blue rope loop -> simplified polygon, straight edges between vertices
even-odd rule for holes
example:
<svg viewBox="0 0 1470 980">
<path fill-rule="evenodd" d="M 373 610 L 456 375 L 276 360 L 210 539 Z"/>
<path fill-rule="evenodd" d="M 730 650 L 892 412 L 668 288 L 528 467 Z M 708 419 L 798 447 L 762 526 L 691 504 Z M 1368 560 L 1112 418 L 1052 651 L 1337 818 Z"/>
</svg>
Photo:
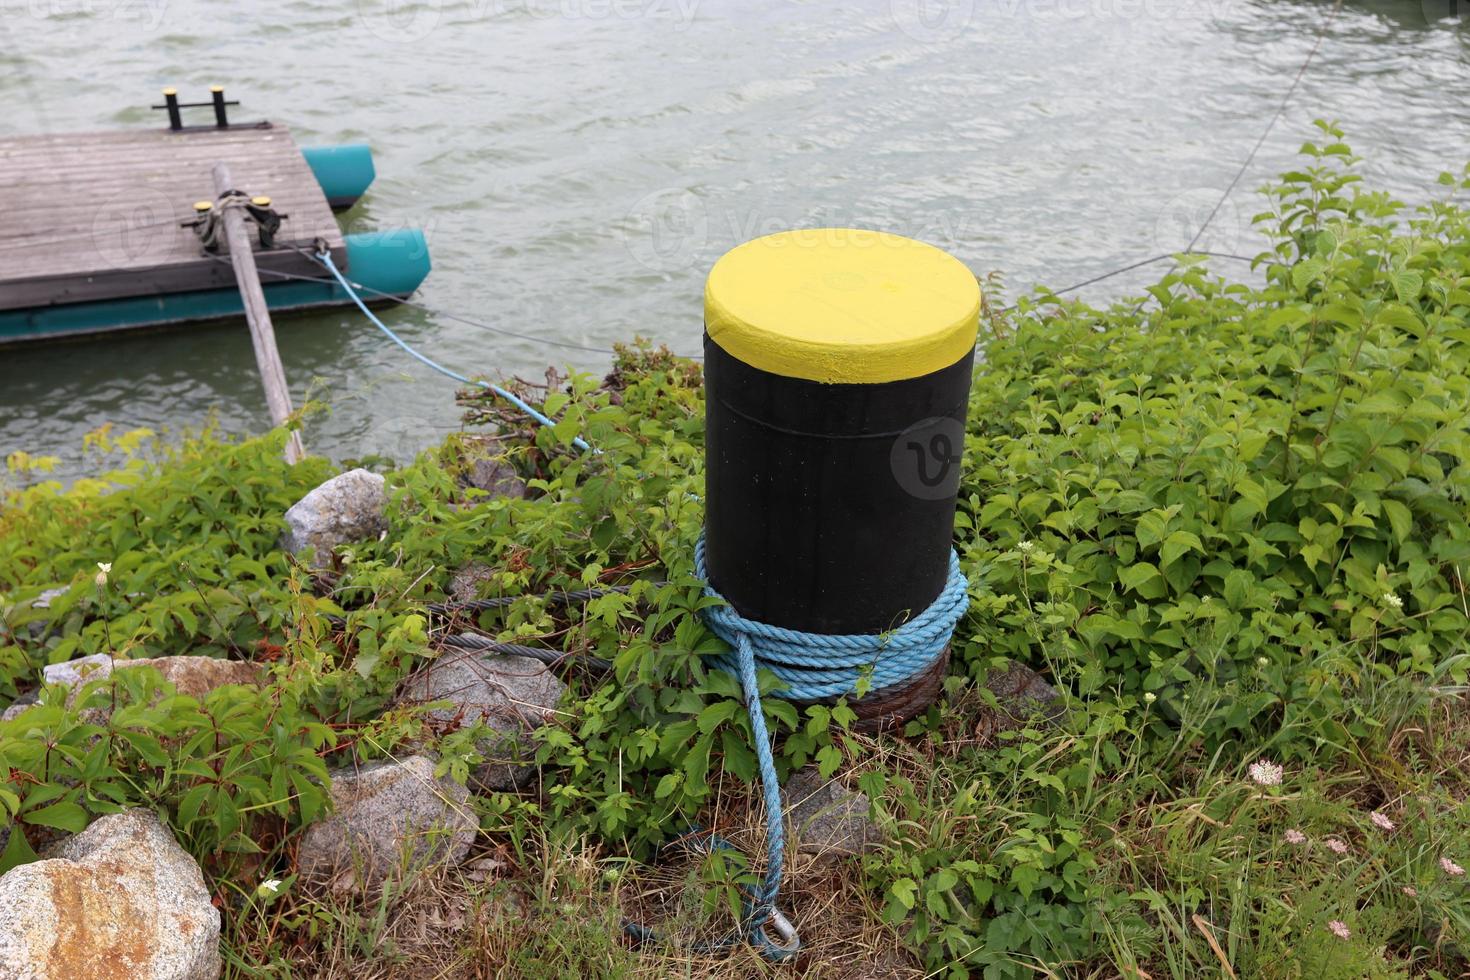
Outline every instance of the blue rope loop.
<svg viewBox="0 0 1470 980">
<path fill-rule="evenodd" d="M 704 610 L 705 622 L 738 653 L 742 639 L 750 644 L 758 667 L 771 671 L 784 684 L 783 695 L 791 700 L 813 700 L 850 694 L 866 673 L 874 691 L 906 682 L 931 667 L 942 654 L 968 605 L 968 583 L 960 568 L 958 557 L 951 549 L 947 582 L 934 602 L 905 623 L 888 633 L 835 635 L 802 632 L 745 618 L 729 604 Z M 708 582 L 703 536 L 695 552 L 696 575 Z M 715 657 L 716 664 L 734 675 L 740 673 L 739 656 Z M 706 585 L 705 594 L 723 600 L 722 596 L 711 586 Z"/>
<path fill-rule="evenodd" d="M 767 865 L 760 887 L 747 895 L 741 927 L 746 940 L 764 956 L 776 962 L 792 958 L 800 949 L 800 939 L 775 907 L 783 872 L 784 844 L 783 806 L 770 736 L 761 702 L 758 675 L 761 669 L 769 670 L 782 682 L 781 695 L 794 700 L 812 700 L 852 693 L 860 679 L 867 676 L 876 690 L 902 683 L 927 671 L 941 657 L 968 605 L 968 584 L 955 553 L 951 549 L 947 582 L 933 604 L 888 633 L 832 635 L 801 632 L 742 617 L 710 583 L 704 593 L 725 603 L 702 611 L 706 624 L 732 648 L 731 653 L 712 658 L 717 667 L 740 678 L 761 775 L 768 844 Z M 705 541 L 702 535 L 695 549 L 695 573 L 708 584 Z M 772 941 L 766 927 L 774 920 L 788 940 L 785 944 Z"/>
</svg>

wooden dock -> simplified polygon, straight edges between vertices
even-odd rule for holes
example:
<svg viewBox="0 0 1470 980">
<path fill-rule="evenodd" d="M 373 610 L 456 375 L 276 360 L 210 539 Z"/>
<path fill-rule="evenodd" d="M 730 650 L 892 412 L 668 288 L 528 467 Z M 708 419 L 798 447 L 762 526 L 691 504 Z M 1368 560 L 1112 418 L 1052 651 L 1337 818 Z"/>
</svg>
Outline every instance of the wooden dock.
<svg viewBox="0 0 1470 980">
<path fill-rule="evenodd" d="M 285 215 L 274 249 L 254 252 L 263 282 L 276 281 L 270 270 L 321 278 L 321 265 L 280 243 L 309 247 L 318 237 L 326 242 L 338 264 L 347 260 L 343 238 L 327 199 L 287 128 L 265 123 L 221 129 L 115 131 L 0 138 L 0 311 L 209 289 L 235 289 L 235 279 L 228 256 L 206 256 L 193 229 L 181 225 L 194 217 L 194 202 L 216 200 L 211 168 L 225 162 L 240 192 L 271 197 L 273 209 Z"/>
</svg>

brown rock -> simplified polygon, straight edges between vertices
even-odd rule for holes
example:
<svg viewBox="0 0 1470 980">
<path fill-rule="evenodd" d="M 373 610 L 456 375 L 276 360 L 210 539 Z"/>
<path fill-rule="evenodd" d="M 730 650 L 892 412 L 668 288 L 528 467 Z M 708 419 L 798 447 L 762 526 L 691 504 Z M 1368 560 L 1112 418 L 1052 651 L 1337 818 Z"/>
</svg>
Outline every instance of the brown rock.
<svg viewBox="0 0 1470 980">
<path fill-rule="evenodd" d="M 152 667 L 177 688 L 180 694 L 201 699 L 217 687 L 232 684 L 259 685 L 263 684 L 263 671 L 258 664 L 203 656 L 178 656 L 115 660 L 106 654 L 97 654 L 48 666 L 43 669 L 44 682 L 71 686 L 107 678 L 114 670 L 144 666 Z"/>
<path fill-rule="evenodd" d="M 219 687 L 235 684 L 241 685 L 262 686 L 265 673 L 258 664 L 203 656 L 172 656 L 157 658 L 146 658 L 119 662 L 116 666 L 120 668 L 127 667 L 150 666 L 158 670 L 163 677 L 175 686 L 180 694 L 202 700 L 208 693 Z"/>
<path fill-rule="evenodd" d="M 182 694 L 199 700 L 218 687 L 234 684 L 262 686 L 266 677 L 263 668 L 258 664 L 201 656 L 181 656 L 116 660 L 104 653 L 46 666 L 43 670 L 43 683 L 62 684 L 74 689 L 67 695 L 71 704 L 83 684 L 108 678 L 114 670 L 142 666 L 152 666 Z M 0 713 L 0 721 L 10 721 L 23 715 L 37 700 L 33 695 L 15 702 Z M 103 724 L 108 713 L 104 708 L 94 707 L 83 713 L 89 723 Z"/>
<path fill-rule="evenodd" d="M 45 980 L 206 980 L 219 976 L 219 913 L 213 906 L 199 868 L 152 812 L 137 809 L 98 818 L 91 826 L 54 847 L 46 859 L 17 867 L 0 878 L 0 977 Z"/>
</svg>

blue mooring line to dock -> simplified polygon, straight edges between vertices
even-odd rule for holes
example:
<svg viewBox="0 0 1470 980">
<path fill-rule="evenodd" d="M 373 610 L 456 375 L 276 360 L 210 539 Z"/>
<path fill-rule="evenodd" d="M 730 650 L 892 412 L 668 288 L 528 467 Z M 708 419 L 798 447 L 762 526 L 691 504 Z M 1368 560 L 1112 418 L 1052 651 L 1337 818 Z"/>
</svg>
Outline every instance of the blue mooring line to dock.
<svg viewBox="0 0 1470 980">
<path fill-rule="evenodd" d="M 335 266 L 328 252 L 319 252 L 314 256 L 332 275 L 365 316 L 394 343 L 417 360 L 439 373 L 464 384 L 476 385 L 491 391 L 512 404 L 543 426 L 552 428 L 556 425 L 554 421 L 522 399 L 498 385 L 469 378 L 439 364 L 409 345 L 371 311 L 350 283 Z M 584 451 L 592 450 L 590 446 L 580 435 L 572 438 L 573 445 Z"/>
</svg>

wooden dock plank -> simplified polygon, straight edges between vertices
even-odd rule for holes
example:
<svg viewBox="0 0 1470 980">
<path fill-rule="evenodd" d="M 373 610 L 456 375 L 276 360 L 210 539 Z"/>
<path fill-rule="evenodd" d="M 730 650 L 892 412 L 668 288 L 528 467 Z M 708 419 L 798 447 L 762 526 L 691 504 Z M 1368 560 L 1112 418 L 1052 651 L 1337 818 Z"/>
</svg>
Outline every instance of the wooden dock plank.
<svg viewBox="0 0 1470 980">
<path fill-rule="evenodd" d="M 226 162 L 241 192 L 270 196 L 277 211 L 286 214 L 277 240 L 305 246 L 318 237 L 326 240 L 337 261 L 345 261 L 345 247 L 334 214 L 287 128 L 273 125 L 175 133 L 159 130 L 34 135 L 0 139 L 0 310 L 232 286 L 234 280 L 228 260 L 203 255 L 194 232 L 180 224 L 192 218 L 194 201 L 215 199 L 211 173 L 215 163 Z M 320 277 L 323 271 L 314 261 L 286 248 L 256 255 L 259 268 Z"/>
</svg>

